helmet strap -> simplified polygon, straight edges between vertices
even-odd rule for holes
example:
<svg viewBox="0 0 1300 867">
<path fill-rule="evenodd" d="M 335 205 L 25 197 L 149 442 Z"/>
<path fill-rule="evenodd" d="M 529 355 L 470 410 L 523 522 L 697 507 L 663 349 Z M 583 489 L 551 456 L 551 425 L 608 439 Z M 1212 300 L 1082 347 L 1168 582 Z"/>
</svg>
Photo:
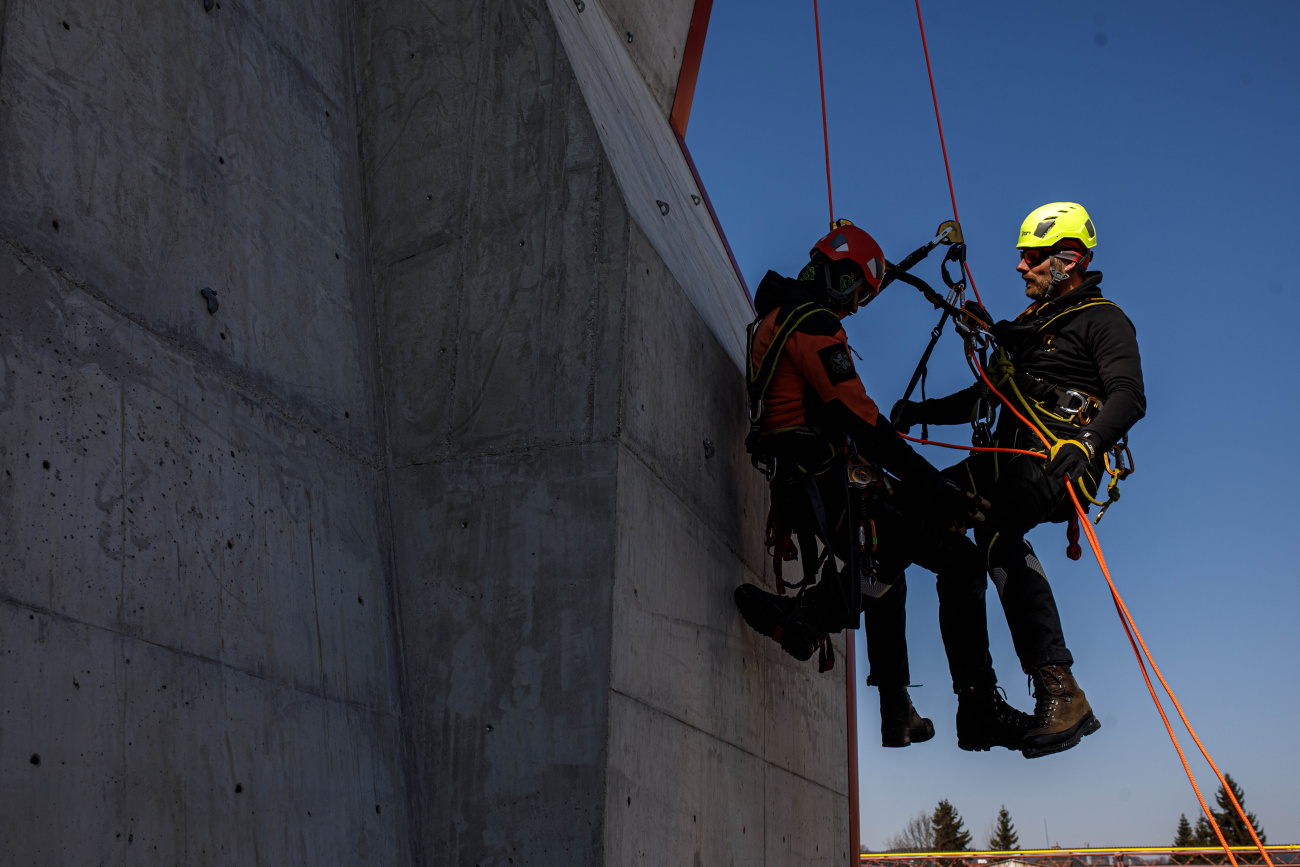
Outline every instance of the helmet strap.
<svg viewBox="0 0 1300 867">
<path fill-rule="evenodd" d="M 1058 269 L 1058 265 L 1064 267 L 1061 259 L 1054 255 L 1049 256 L 1049 269 L 1052 279 L 1051 290 L 1055 290 L 1056 286 L 1065 281 L 1069 278 L 1069 273 Z"/>
</svg>

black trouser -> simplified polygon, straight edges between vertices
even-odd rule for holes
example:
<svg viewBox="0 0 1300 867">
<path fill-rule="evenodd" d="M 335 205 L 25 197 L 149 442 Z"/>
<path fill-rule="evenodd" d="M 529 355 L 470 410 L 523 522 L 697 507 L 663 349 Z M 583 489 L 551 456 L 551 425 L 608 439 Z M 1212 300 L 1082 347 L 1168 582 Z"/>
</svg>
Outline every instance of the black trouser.
<svg viewBox="0 0 1300 867">
<path fill-rule="evenodd" d="M 954 533 L 933 521 L 927 522 L 927 504 L 896 483 L 893 494 L 876 487 L 868 498 L 843 484 L 843 471 L 836 468 L 817 478 L 817 488 L 827 519 L 832 549 L 838 558 L 846 562 L 859 508 L 875 523 L 875 578 L 890 588 L 878 597 L 863 592 L 861 600 L 870 669 L 867 684 L 882 687 L 901 687 L 910 683 L 906 636 L 906 567 L 915 563 L 937 574 L 940 626 L 955 691 L 967 686 L 991 686 L 997 683 L 989 653 L 984 594 L 986 585 L 983 562 L 976 545 L 966 536 Z M 824 580 L 808 592 L 827 612 L 828 626 L 833 630 L 856 624 L 857 616 L 849 616 L 844 607 L 847 596 L 842 575 L 832 583 Z"/>
<path fill-rule="evenodd" d="M 1063 480 L 1046 476 L 1043 459 L 1021 455 L 985 454 L 975 455 L 944 471 L 953 481 L 994 503 L 986 521 L 976 526 L 975 539 L 989 575 L 997 589 L 1018 656 L 1025 672 L 1047 664 L 1072 665 L 1074 660 L 1065 643 L 1060 617 L 1048 579 L 1025 534 L 1039 523 L 1064 520 L 1073 509 Z M 1102 478 L 1104 456 L 1100 456 L 1089 469 L 1090 481 Z M 1095 495 L 1095 483 L 1088 486 Z"/>
</svg>

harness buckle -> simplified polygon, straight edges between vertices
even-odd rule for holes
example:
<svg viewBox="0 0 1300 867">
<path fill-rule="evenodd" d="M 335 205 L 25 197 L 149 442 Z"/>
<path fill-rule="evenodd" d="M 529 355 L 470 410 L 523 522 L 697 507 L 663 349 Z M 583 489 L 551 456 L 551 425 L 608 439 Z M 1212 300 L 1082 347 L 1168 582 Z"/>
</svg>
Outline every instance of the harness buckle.
<svg viewBox="0 0 1300 867">
<path fill-rule="evenodd" d="M 1057 409 L 1060 413 L 1075 419 L 1082 425 L 1087 425 L 1095 418 L 1102 405 L 1100 400 L 1088 394 L 1072 389 L 1062 389 Z"/>
</svg>

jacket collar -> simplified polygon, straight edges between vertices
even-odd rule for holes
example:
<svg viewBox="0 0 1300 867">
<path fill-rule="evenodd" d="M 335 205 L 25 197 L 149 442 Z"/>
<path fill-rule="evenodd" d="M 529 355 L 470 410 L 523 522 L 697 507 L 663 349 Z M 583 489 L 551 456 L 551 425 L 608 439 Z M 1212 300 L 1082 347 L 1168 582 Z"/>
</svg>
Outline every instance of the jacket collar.
<svg viewBox="0 0 1300 867">
<path fill-rule="evenodd" d="M 1080 304 L 1101 298 L 1100 284 L 1103 278 L 1102 271 L 1090 271 L 1085 273 L 1085 278 L 1076 288 L 1057 298 L 1046 302 L 1037 302 L 1025 310 L 1018 319 L 1053 316 Z"/>
</svg>

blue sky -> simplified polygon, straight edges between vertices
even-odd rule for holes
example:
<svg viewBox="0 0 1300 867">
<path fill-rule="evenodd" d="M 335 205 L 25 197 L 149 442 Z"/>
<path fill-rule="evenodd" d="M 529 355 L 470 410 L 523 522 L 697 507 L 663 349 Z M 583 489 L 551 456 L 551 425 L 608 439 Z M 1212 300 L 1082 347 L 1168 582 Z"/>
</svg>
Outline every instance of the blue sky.
<svg viewBox="0 0 1300 867">
<path fill-rule="evenodd" d="M 1134 320 L 1142 345 L 1149 410 L 1130 436 L 1138 468 L 1098 530 L 1114 577 L 1157 659 L 1215 760 L 1238 780 L 1273 843 L 1300 841 L 1300 764 L 1297 613 L 1300 609 L 1297 462 L 1293 436 L 1300 420 L 1295 273 L 1300 189 L 1296 142 L 1300 135 L 1300 3 L 955 3 L 930 1 L 922 6 L 971 269 L 987 307 L 998 317 L 1011 317 L 1024 307 L 1013 241 L 1023 216 L 1040 204 L 1061 200 L 1084 203 L 1099 229 L 1095 267 L 1106 274 L 1103 290 Z M 1197 804 L 1144 686 L 1095 561 L 1067 561 L 1062 525 L 1048 525 L 1029 536 L 1052 579 L 1078 676 L 1104 727 L 1071 752 L 1030 761 L 1004 750 L 965 754 L 955 746 L 955 706 L 938 633 L 932 575 L 910 569 L 909 628 L 915 701 L 939 729 L 934 741 L 899 751 L 879 748 L 876 690 L 860 690 L 862 838 L 878 848 L 911 817 L 948 797 L 982 845 L 1000 804 L 1008 806 L 1025 846 L 1169 844 L 1180 812 L 1195 820 Z M 750 287 L 770 268 L 793 275 L 828 221 L 811 1 L 715 0 L 687 140 Z M 821 11 L 836 212 L 872 232 L 893 261 L 925 241 L 951 212 L 914 7 L 907 1 L 822 0 Z M 913 289 L 897 284 L 846 324 L 868 392 L 886 408 L 900 395 L 937 316 Z M 989 597 L 994 660 L 1013 704 L 1032 707 L 994 594 Z M 942 395 L 970 381 L 951 331 L 932 360 L 928 394 Z M 1218 785 L 1199 756 L 1194 767 L 1209 797 Z M 950 441 L 967 442 L 968 429 L 940 428 Z M 930 461 L 945 467 L 955 454 L 931 448 Z M 938 285 L 936 258 L 917 272 Z"/>
</svg>

